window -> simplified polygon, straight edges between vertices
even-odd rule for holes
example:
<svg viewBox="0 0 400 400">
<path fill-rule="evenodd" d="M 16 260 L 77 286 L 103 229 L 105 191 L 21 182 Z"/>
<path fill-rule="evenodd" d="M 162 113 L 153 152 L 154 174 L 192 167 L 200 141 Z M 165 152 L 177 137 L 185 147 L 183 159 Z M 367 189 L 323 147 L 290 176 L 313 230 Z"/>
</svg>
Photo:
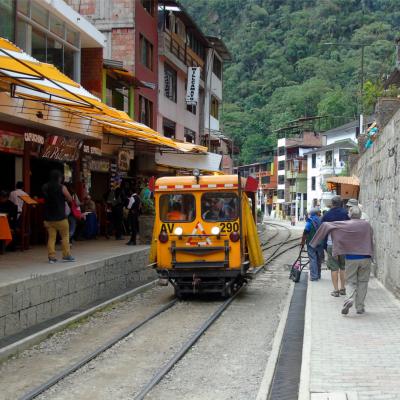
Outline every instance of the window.
<svg viewBox="0 0 400 400">
<path fill-rule="evenodd" d="M 316 189 L 316 177 L 312 177 L 311 180 L 311 190 L 315 191 Z"/>
<path fill-rule="evenodd" d="M 35 58 L 39 60 L 39 61 L 46 62 L 46 35 L 41 31 L 34 29 L 32 29 L 32 48 L 31 55 Z"/>
<path fill-rule="evenodd" d="M 187 44 L 191 50 L 193 50 L 198 56 L 204 60 L 205 58 L 205 49 L 203 45 L 195 36 L 193 32 L 189 32 L 186 36 Z"/>
<path fill-rule="evenodd" d="M 311 159 L 312 163 L 312 168 L 316 168 L 316 153 L 312 154 L 312 161 Z"/>
<path fill-rule="evenodd" d="M 201 211 L 202 217 L 204 221 L 232 221 L 237 219 L 239 214 L 239 203 L 237 195 L 234 193 L 225 193 L 207 193 L 202 195 L 201 202 Z"/>
<path fill-rule="evenodd" d="M 194 114 L 195 116 L 197 112 L 197 108 L 196 105 L 188 105 L 186 106 L 187 110 L 188 111 Z"/>
<path fill-rule="evenodd" d="M 211 108 L 210 112 L 213 117 L 218 120 L 219 118 L 219 104 L 218 99 L 214 96 L 212 96 L 211 99 Z"/>
<path fill-rule="evenodd" d="M 277 194 L 278 199 L 282 199 L 280 200 L 284 199 L 284 190 L 279 190 L 278 189 Z"/>
<path fill-rule="evenodd" d="M 279 161 L 278 164 L 278 170 L 284 170 L 285 168 L 285 161 Z"/>
<path fill-rule="evenodd" d="M 153 67 L 153 45 L 142 35 L 140 35 L 140 56 L 141 64 L 145 66 L 152 71 Z"/>
<path fill-rule="evenodd" d="M 153 115 L 153 105 L 151 101 L 142 96 L 139 96 L 139 116 L 140 122 L 150 127 L 152 127 Z"/>
<path fill-rule="evenodd" d="M 165 62 L 164 67 L 164 92 L 166 97 L 172 101 L 177 102 L 177 72 L 167 64 Z"/>
<path fill-rule="evenodd" d="M 44 27 L 48 29 L 49 23 L 49 12 L 35 3 L 33 1 L 31 4 L 31 16 L 32 20 Z"/>
<path fill-rule="evenodd" d="M 195 144 L 196 132 L 185 127 L 184 130 L 185 143 L 186 142 Z"/>
<path fill-rule="evenodd" d="M 348 157 L 349 151 L 348 149 L 339 149 L 339 162 L 344 163 L 348 161 Z"/>
<path fill-rule="evenodd" d="M 282 185 L 283 184 L 285 183 L 285 176 L 283 175 L 278 175 L 278 184 Z"/>
<path fill-rule="evenodd" d="M 330 166 L 332 166 L 332 151 L 326 151 L 325 156 L 325 165 Z"/>
<path fill-rule="evenodd" d="M 175 138 L 176 132 L 176 123 L 168 119 L 164 118 L 163 121 L 163 133 L 165 137 L 174 138 Z"/>
<path fill-rule="evenodd" d="M 221 81 L 222 75 L 222 63 L 220 59 L 216 56 L 214 54 L 213 65 L 213 72 Z"/>
<path fill-rule="evenodd" d="M 159 204 L 160 217 L 163 222 L 179 221 L 182 222 L 192 222 L 195 218 L 195 197 L 191 194 L 164 194 L 166 195 L 161 195 Z"/>
<path fill-rule="evenodd" d="M 278 148 L 278 156 L 282 156 L 285 155 L 285 148 L 286 147 L 282 146 Z"/>
<path fill-rule="evenodd" d="M 17 5 L 17 27 L 16 31 L 17 35 L 16 40 L 17 45 L 29 54 L 41 61 L 53 64 L 61 71 L 74 80 L 79 80 L 80 76 L 79 49 L 80 44 L 79 33 L 68 26 L 58 17 L 48 12 L 47 10 L 36 3 L 25 0 L 18 0 Z M 0 11 L 0 26 L 1 24 L 1 9 Z"/>
<path fill-rule="evenodd" d="M 155 0 L 141 0 L 141 3 L 144 9 L 152 16 L 154 16 L 155 4 Z"/>
<path fill-rule="evenodd" d="M 270 184 L 270 176 L 266 176 L 261 178 L 261 183 L 264 184 Z"/>
<path fill-rule="evenodd" d="M 0 37 L 6 38 L 10 40 L 10 41 L 14 41 L 15 18 L 14 9 L 14 0 L 0 0 Z"/>
</svg>

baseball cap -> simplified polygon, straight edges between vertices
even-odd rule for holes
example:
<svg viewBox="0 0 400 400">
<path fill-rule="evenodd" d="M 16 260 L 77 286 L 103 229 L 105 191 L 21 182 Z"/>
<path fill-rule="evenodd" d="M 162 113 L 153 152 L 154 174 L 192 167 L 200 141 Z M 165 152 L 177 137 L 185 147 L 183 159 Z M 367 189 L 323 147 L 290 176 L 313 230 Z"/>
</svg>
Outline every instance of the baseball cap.
<svg viewBox="0 0 400 400">
<path fill-rule="evenodd" d="M 357 199 L 349 199 L 346 205 L 347 206 L 349 207 L 358 206 L 359 204 Z"/>
</svg>

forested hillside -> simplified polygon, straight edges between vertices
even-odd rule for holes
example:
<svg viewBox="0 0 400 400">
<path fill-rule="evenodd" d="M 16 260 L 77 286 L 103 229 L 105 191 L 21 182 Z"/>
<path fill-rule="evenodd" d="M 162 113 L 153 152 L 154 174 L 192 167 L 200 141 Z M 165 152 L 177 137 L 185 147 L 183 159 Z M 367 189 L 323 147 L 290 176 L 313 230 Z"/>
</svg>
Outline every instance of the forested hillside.
<svg viewBox="0 0 400 400">
<path fill-rule="evenodd" d="M 188 0 L 182 0 L 188 11 L 195 17 L 205 34 L 221 36 L 233 55 L 233 62 L 225 66 L 224 79 L 225 85 L 223 119 L 225 133 L 231 136 L 241 148 L 241 161 L 254 162 L 276 143 L 273 130 L 292 120 L 304 116 L 329 115 L 325 129 L 356 117 L 360 93 L 361 48 L 356 44 L 365 44 L 365 79 L 375 84 L 394 68 L 394 39 L 400 35 L 400 0 Z M 376 88 L 367 82 L 366 108 L 371 108 L 371 98 Z M 343 45 L 326 45 L 326 43 L 340 43 Z"/>
</svg>

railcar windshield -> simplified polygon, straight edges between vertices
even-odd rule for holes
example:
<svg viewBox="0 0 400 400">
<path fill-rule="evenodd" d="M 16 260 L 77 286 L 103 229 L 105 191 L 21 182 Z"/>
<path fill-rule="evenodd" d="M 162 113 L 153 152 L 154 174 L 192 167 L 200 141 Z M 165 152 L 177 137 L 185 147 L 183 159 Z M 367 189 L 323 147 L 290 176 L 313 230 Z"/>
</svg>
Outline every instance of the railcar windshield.
<svg viewBox="0 0 400 400">
<path fill-rule="evenodd" d="M 225 192 L 227 193 L 214 192 L 202 194 L 201 203 L 201 211 L 202 217 L 204 221 L 232 221 L 237 219 L 239 215 L 239 201 L 238 197 L 235 193 Z"/>
<path fill-rule="evenodd" d="M 179 221 L 184 222 L 192 222 L 195 218 L 195 197 L 191 194 L 165 194 L 161 195 L 159 203 L 160 211 L 160 217 L 163 222 Z"/>
</svg>

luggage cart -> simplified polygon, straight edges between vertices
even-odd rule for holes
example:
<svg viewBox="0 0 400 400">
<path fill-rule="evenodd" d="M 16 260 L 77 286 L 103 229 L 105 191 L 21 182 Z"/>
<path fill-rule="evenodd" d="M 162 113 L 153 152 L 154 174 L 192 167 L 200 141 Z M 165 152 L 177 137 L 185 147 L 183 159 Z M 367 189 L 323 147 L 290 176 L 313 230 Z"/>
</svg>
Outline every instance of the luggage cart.
<svg viewBox="0 0 400 400">
<path fill-rule="evenodd" d="M 289 278 L 290 279 L 294 281 L 295 283 L 299 282 L 301 274 L 303 270 L 310 262 L 307 251 L 304 245 L 303 245 L 300 250 L 299 254 L 297 258 L 294 262 L 291 267 Z"/>
</svg>

